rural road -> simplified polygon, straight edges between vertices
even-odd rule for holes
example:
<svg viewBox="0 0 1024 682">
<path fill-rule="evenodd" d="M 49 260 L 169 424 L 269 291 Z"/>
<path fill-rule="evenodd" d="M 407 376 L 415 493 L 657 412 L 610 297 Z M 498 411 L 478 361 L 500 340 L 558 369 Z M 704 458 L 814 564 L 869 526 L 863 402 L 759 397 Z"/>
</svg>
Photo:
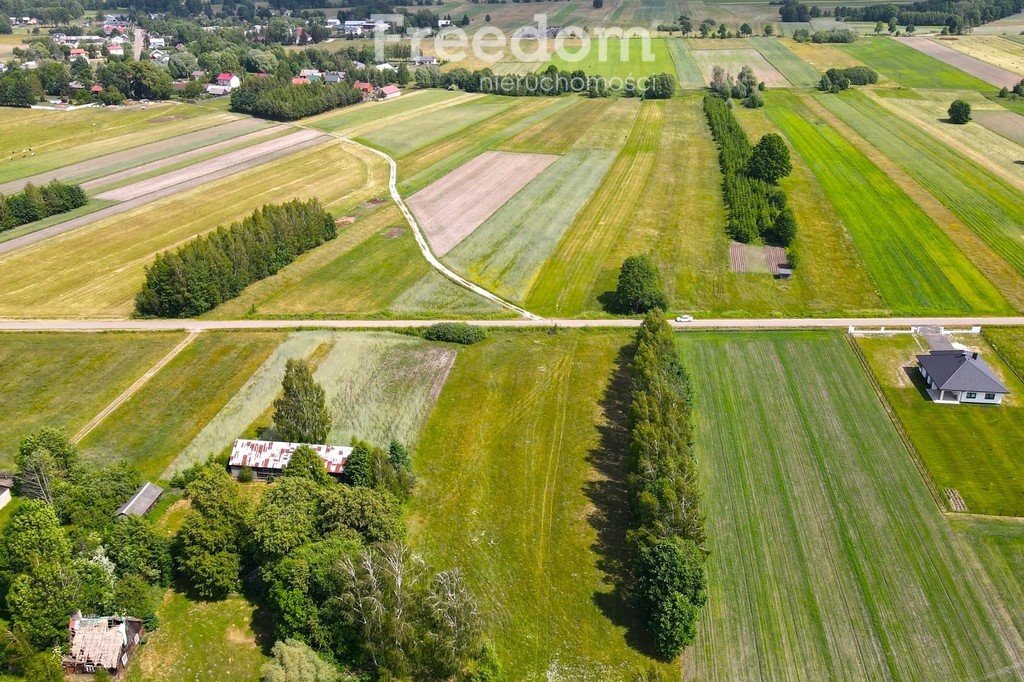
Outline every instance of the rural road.
<svg viewBox="0 0 1024 682">
<path fill-rule="evenodd" d="M 200 331 L 315 328 L 328 329 L 385 329 L 425 327 L 440 320 L 339 320 L 305 319 L 266 320 L 133 319 L 23 319 L 0 319 L 0 331 L 88 332 L 101 331 Z M 845 329 L 852 325 L 856 327 L 871 327 L 906 328 L 912 326 L 941 326 L 960 329 L 976 325 L 989 326 L 1024 326 L 1024 317 L 940 317 L 924 318 L 902 317 L 898 318 L 820 318 L 748 319 L 698 319 L 690 323 L 671 323 L 676 329 L 767 330 L 821 329 Z M 554 326 L 565 328 L 630 328 L 640 325 L 639 319 L 548 319 L 535 317 L 513 319 L 463 320 L 479 326 L 501 328 L 538 328 Z"/>
</svg>

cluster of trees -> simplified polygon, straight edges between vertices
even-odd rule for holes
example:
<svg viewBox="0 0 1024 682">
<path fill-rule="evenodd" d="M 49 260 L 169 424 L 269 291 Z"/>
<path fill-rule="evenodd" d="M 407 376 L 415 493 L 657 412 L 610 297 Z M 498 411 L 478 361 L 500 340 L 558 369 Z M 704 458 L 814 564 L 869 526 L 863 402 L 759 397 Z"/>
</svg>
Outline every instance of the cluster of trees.
<svg viewBox="0 0 1024 682">
<path fill-rule="evenodd" d="M 729 210 L 728 229 L 730 237 L 745 244 L 759 240 L 788 247 L 796 236 L 796 223 L 794 213 L 787 205 L 786 193 L 775 184 L 791 172 L 791 164 L 787 147 L 781 137 L 773 133 L 765 134 L 753 148 L 732 113 L 729 101 L 713 95 L 704 97 L 704 109 L 711 131 L 719 150 L 719 161 L 723 176 L 723 197 Z"/>
<path fill-rule="evenodd" d="M 266 205 L 241 221 L 189 242 L 175 251 L 158 254 L 152 265 L 146 268 L 146 281 L 136 296 L 136 312 L 141 316 L 188 317 L 199 315 L 236 296 L 248 285 L 274 274 L 301 254 L 336 237 L 337 231 L 333 219 L 316 198 L 305 202 L 295 200 L 281 205 Z"/>
<path fill-rule="evenodd" d="M 38 102 L 42 94 L 42 89 L 37 75 L 33 81 L 31 73 L 15 68 L 0 75 L 0 106 L 27 108 Z"/>
<path fill-rule="evenodd" d="M 414 79 L 419 88 L 431 88 L 460 89 L 466 92 L 477 92 L 513 96 L 556 96 L 566 93 L 586 93 L 592 97 L 605 97 L 608 93 L 608 85 L 603 77 L 589 76 L 581 70 L 570 72 L 558 70 L 553 64 L 537 74 L 519 74 L 497 75 L 489 68 L 471 71 L 461 67 L 443 73 L 437 66 L 427 66 L 416 69 Z"/>
<path fill-rule="evenodd" d="M 412 483 L 410 456 L 404 447 L 394 442 L 388 450 L 358 442 L 350 456 L 341 483 L 330 476 L 318 455 L 308 446 L 297 447 L 285 469 L 256 502 L 250 502 L 233 479 L 217 464 L 198 465 L 182 475 L 191 509 L 173 543 L 178 576 L 201 597 L 218 600 L 247 583 L 264 597 L 273 614 L 278 643 L 264 679 L 321 679 L 307 676 L 313 672 L 334 680 L 327 660 L 354 672 L 369 672 L 382 679 L 494 679 L 500 673 L 492 650 L 485 644 L 475 599 L 459 571 L 432 571 L 403 544 L 402 502 L 408 497 Z M 288 364 L 283 392 L 275 407 L 274 431 L 305 441 L 307 436 L 324 436 L 329 425 L 323 392 L 313 379 L 307 362 L 297 361 Z M 305 670 L 308 675 L 288 677 L 287 671 Z"/>
<path fill-rule="evenodd" d="M 736 80 L 732 75 L 726 73 L 723 67 L 716 65 L 713 69 L 713 76 L 709 85 L 713 93 L 726 100 L 730 98 L 742 101 L 746 108 L 760 108 L 764 103 L 762 93 L 765 89 L 764 81 L 759 81 L 750 66 L 743 66 Z"/>
<path fill-rule="evenodd" d="M 146 520 L 136 517 L 115 518 L 115 510 L 132 496 L 141 482 L 138 472 L 124 464 L 101 465 L 83 462 L 78 451 L 63 431 L 45 428 L 23 440 L 15 456 L 17 493 L 25 499 L 13 512 L 0 537 L 0 610 L 10 621 L 10 629 L 0 628 L 0 669 L 30 677 L 59 670 L 59 660 L 51 652 L 66 642 L 68 617 L 77 609 L 86 614 L 126 614 L 143 619 L 150 628 L 155 626 L 159 587 L 167 584 L 172 574 L 168 542 Z"/>
<path fill-rule="evenodd" d="M 53 180 L 45 185 L 38 187 L 28 182 L 21 192 L 7 197 L 0 193 L 0 232 L 50 216 L 66 212 L 85 205 L 89 200 L 80 186 Z"/>
<path fill-rule="evenodd" d="M 804 43 L 808 42 L 819 43 L 853 43 L 856 39 L 856 35 L 853 31 L 846 29 L 833 28 L 825 30 L 819 30 L 812 33 L 806 29 L 798 29 L 793 32 L 792 38 L 797 42 Z"/>
<path fill-rule="evenodd" d="M 688 374 L 680 362 L 673 335 L 660 309 L 649 312 L 637 333 L 630 371 L 631 385 L 629 419 L 628 489 L 635 522 L 628 535 L 633 553 L 635 594 L 653 636 L 659 654 L 666 658 L 674 657 L 695 638 L 697 615 L 706 602 L 705 551 L 705 531 L 692 444 L 692 391 Z"/>
<path fill-rule="evenodd" d="M 916 26 L 944 26 L 945 32 L 960 33 L 973 27 L 990 22 L 1024 11 L 1024 0 L 965 0 L 954 2 L 947 0 L 921 0 L 907 4 L 896 4 L 890 3 L 865 6 L 847 6 L 835 8 L 835 16 L 839 19 L 864 22 L 887 22 L 892 26 L 898 25 Z"/>
<path fill-rule="evenodd" d="M 431 325 L 424 332 L 423 337 L 428 340 L 449 342 L 469 345 L 483 341 L 486 337 L 485 329 L 463 322 L 444 322 Z"/>
<path fill-rule="evenodd" d="M 786 22 L 809 22 L 811 18 L 816 18 L 824 16 L 831 16 L 828 10 L 822 11 L 816 4 L 810 7 L 796 0 L 786 0 L 780 5 L 779 12 L 781 21 Z"/>
<path fill-rule="evenodd" d="M 1024 97 L 1024 78 L 1011 89 L 1004 86 L 999 90 L 998 96 L 1002 98 L 1009 98 Z"/>
<path fill-rule="evenodd" d="M 878 83 L 878 73 L 869 67 L 863 66 L 842 68 L 830 68 L 823 74 L 818 86 L 820 90 L 834 94 L 847 89 L 852 85 L 864 85 Z"/>
<path fill-rule="evenodd" d="M 629 314 L 645 313 L 653 309 L 666 309 L 668 305 L 668 297 L 664 290 L 660 274 L 650 257 L 644 254 L 632 256 L 625 259 L 621 267 L 614 296 L 614 312 Z"/>
<path fill-rule="evenodd" d="M 330 84 L 319 82 L 304 84 L 295 84 L 274 78 L 248 77 L 240 87 L 231 90 L 231 110 L 273 120 L 289 121 L 357 103 L 362 101 L 362 93 L 347 83 L 336 83 Z"/>
</svg>

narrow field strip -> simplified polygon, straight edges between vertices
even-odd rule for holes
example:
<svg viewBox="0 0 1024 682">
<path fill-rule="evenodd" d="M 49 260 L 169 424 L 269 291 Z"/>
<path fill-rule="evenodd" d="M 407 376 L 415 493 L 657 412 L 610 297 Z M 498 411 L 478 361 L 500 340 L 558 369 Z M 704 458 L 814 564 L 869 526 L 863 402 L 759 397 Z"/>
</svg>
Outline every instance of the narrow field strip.
<svg viewBox="0 0 1024 682">
<path fill-rule="evenodd" d="M 568 105 L 562 108 L 556 113 L 532 125 L 500 145 L 500 149 L 504 151 L 563 154 L 571 148 L 582 130 L 586 130 L 599 119 L 606 115 L 613 100 L 609 98 L 593 99 L 572 98 Z"/>
<path fill-rule="evenodd" d="M 905 37 L 896 39 L 901 43 L 932 57 L 996 87 L 1012 87 L 1022 79 L 1020 75 L 953 49 L 928 38 L 920 37 Z"/>
<path fill-rule="evenodd" d="M 939 39 L 941 44 L 980 60 L 1020 75 L 1024 77 L 1024 45 L 1001 36 L 989 36 L 972 35 L 949 37 L 945 39 Z"/>
<path fill-rule="evenodd" d="M 471 279 L 491 288 L 501 295 L 520 301 L 524 299 L 544 262 L 555 248 L 567 228 L 598 187 L 616 156 L 609 150 L 573 150 L 550 165 L 527 184 L 448 254 L 448 262 Z"/>
<path fill-rule="evenodd" d="M 993 89 L 989 83 L 970 75 L 939 60 L 891 38 L 886 37 L 859 40 L 854 43 L 837 47 L 880 73 L 899 86 L 920 89 L 974 90 L 983 93 L 991 93 Z"/>
<path fill-rule="evenodd" d="M 905 121 L 887 114 L 881 106 L 859 92 L 839 98 L 819 97 L 821 103 L 874 146 L 888 156 L 933 194 L 983 240 L 1020 275 L 1024 275 L 1024 242 L 1021 238 L 1020 216 L 1024 214 L 1024 196 L 986 170 L 951 149 L 940 147 L 931 136 Z"/>
<path fill-rule="evenodd" d="M 1024 643 L 998 597 L 978 586 L 979 578 L 935 504 L 846 340 L 837 334 L 685 335 L 679 341 L 686 366 L 693 370 L 697 404 L 697 457 L 706 491 L 710 545 L 719 549 L 709 555 L 709 595 L 694 650 L 694 674 L 703 679 L 757 679 L 983 678 L 1024 660 Z"/>
<path fill-rule="evenodd" d="M 693 56 L 684 39 L 670 39 L 665 40 L 673 63 L 675 67 L 675 71 L 681 87 L 685 89 L 699 89 L 707 85 L 699 66 Z"/>
<path fill-rule="evenodd" d="M 979 311 L 995 312 L 1008 309 L 1001 295 L 957 247 L 955 243 L 897 186 L 866 157 L 827 123 L 801 104 L 795 96 L 773 93 L 775 105 L 767 108 L 768 116 L 784 133 L 817 177 L 851 236 L 882 299 L 897 312 L 956 312 Z M 858 193 L 850 190 L 855 187 L 862 188 Z"/>
<path fill-rule="evenodd" d="M 350 128 L 378 121 L 387 121 L 411 112 L 421 113 L 429 107 L 459 99 L 459 94 L 439 89 L 406 91 L 397 99 L 375 102 L 364 103 L 353 108 L 334 111 L 303 119 L 303 123 L 309 127 L 329 132 L 345 132 Z"/>
<path fill-rule="evenodd" d="M 750 39 L 760 54 L 794 86 L 813 87 L 818 84 L 821 74 L 787 47 L 783 42 L 776 38 L 770 37 L 755 37 Z"/>
<path fill-rule="evenodd" d="M 972 117 L 975 122 L 1019 146 L 1024 147 L 1024 117 L 1012 111 L 998 110 L 980 110 L 972 112 Z"/>
<path fill-rule="evenodd" d="M 468 163 L 409 198 L 408 203 L 419 219 L 431 248 L 441 258 L 467 237 L 522 188 L 558 158 L 552 155 L 489 151 L 485 152 Z"/>
</svg>

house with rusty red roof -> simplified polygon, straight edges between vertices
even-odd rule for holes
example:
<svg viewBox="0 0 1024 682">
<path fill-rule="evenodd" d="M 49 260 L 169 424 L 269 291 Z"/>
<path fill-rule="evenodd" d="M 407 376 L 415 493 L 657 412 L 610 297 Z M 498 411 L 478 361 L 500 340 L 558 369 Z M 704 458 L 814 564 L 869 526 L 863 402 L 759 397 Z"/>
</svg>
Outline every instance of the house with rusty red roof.
<svg viewBox="0 0 1024 682">
<path fill-rule="evenodd" d="M 255 480 L 265 480 L 271 477 L 280 475 L 289 462 L 294 451 L 303 444 L 298 443 L 239 439 L 234 442 L 228 465 L 231 473 L 236 479 L 244 468 L 252 469 Z M 343 474 L 345 465 L 352 452 L 353 448 L 345 446 L 307 444 L 323 461 L 329 474 L 337 478 Z"/>
<path fill-rule="evenodd" d="M 378 89 L 374 95 L 376 99 L 381 100 L 393 99 L 401 95 L 400 89 L 395 85 L 387 85 Z"/>
<path fill-rule="evenodd" d="M 226 88 L 234 88 L 240 86 L 240 78 L 232 73 L 228 72 L 219 73 L 216 79 L 216 85 Z"/>
</svg>

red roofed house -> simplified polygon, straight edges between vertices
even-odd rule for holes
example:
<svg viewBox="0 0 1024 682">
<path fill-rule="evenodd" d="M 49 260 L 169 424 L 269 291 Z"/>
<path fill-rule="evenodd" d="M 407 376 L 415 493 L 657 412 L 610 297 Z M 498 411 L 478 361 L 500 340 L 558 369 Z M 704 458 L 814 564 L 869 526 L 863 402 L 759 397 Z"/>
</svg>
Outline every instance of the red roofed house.
<svg viewBox="0 0 1024 682">
<path fill-rule="evenodd" d="M 392 99 L 400 96 L 401 92 L 399 88 L 395 85 L 387 85 L 377 90 L 375 94 L 376 99 L 381 100 Z"/>
<path fill-rule="evenodd" d="M 107 46 L 107 50 L 109 55 L 116 56 L 123 56 L 124 53 L 122 45 L 118 44 L 112 44 Z"/>
<path fill-rule="evenodd" d="M 239 77 L 229 72 L 219 73 L 216 79 L 216 84 L 223 87 L 232 88 L 238 87 L 240 85 L 240 81 Z"/>
<path fill-rule="evenodd" d="M 288 464 L 292 454 L 301 444 L 296 443 L 239 439 L 235 441 L 229 461 L 229 468 L 231 475 L 237 478 L 243 468 L 251 468 L 256 480 L 265 480 L 269 477 L 279 475 Z M 323 459 L 328 473 L 339 478 L 343 473 L 345 464 L 352 452 L 352 447 L 310 444 L 307 445 Z"/>
<path fill-rule="evenodd" d="M 91 93 L 96 94 L 102 93 L 104 90 L 101 84 L 95 84 L 91 87 L 90 91 Z"/>
<path fill-rule="evenodd" d="M 291 80 L 291 84 L 296 85 L 309 84 L 310 82 L 308 78 L 304 77 L 293 77 Z"/>
<path fill-rule="evenodd" d="M 70 59 L 74 60 L 78 57 L 82 57 L 87 58 L 87 50 L 80 48 L 72 48 L 70 51 Z"/>
<path fill-rule="evenodd" d="M 354 88 L 361 91 L 365 94 L 369 94 L 373 92 L 373 86 L 369 83 L 356 80 L 354 84 Z"/>
</svg>

